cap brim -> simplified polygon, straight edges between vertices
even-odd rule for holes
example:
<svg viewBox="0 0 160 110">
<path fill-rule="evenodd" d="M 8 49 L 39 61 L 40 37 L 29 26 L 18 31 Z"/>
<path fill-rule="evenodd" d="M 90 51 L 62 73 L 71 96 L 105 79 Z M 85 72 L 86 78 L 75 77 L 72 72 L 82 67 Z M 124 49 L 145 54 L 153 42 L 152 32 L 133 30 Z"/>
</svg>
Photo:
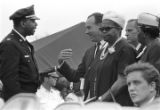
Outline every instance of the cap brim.
<svg viewBox="0 0 160 110">
<path fill-rule="evenodd" d="M 49 75 L 56 78 L 61 77 L 55 72 L 51 72 L 53 73 L 48 73 L 48 75 Z"/>
<path fill-rule="evenodd" d="M 33 16 L 28 19 L 31 19 L 39 20 L 41 19 L 36 16 Z"/>
<path fill-rule="evenodd" d="M 40 18 L 39 18 L 35 15 L 29 15 L 31 16 L 27 16 L 25 17 L 29 19 L 40 20 Z"/>
</svg>

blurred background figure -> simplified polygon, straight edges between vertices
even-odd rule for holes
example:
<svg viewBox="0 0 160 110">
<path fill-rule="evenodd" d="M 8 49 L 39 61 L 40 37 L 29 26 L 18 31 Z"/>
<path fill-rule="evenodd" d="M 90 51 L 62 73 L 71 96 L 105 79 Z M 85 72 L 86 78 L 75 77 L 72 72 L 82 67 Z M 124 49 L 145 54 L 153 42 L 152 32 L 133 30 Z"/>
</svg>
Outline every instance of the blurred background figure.
<svg viewBox="0 0 160 110">
<path fill-rule="evenodd" d="M 159 31 L 160 33 L 159 27 L 160 23 L 159 25 L 159 18 L 156 16 L 152 14 L 148 13 L 143 13 L 139 14 L 139 15 L 137 19 L 138 26 L 140 27 L 140 32 L 138 36 L 138 40 L 142 45 L 146 46 L 146 47 L 143 52 L 139 57 L 140 61 L 144 62 L 148 62 L 155 66 L 159 71 L 160 73 L 160 44 Z"/>
<path fill-rule="evenodd" d="M 2 110 L 41 110 L 40 105 L 39 99 L 37 98 L 35 94 L 29 93 L 21 93 L 17 94 L 9 99 L 3 106 L 1 109 Z"/>
<path fill-rule="evenodd" d="M 64 102 L 63 98 L 60 96 L 60 92 L 61 88 L 62 88 L 64 87 L 59 87 L 57 84 L 58 81 L 60 77 L 59 76 L 56 72 L 52 72 L 54 73 L 50 73 L 40 74 L 41 79 L 42 83 L 40 87 L 37 91 L 36 95 L 37 95 L 40 101 L 42 108 L 44 108 L 44 110 L 50 110 L 54 109 L 57 105 Z"/>
<path fill-rule="evenodd" d="M 133 48 L 134 47 L 137 51 L 140 46 L 139 44 L 140 44 L 138 41 L 138 37 L 137 39 L 138 35 L 138 34 L 140 30 L 137 24 L 137 19 L 129 19 L 126 26 L 126 31 L 125 29 L 126 33 L 127 40 L 131 45 L 132 43 Z"/>
<path fill-rule="evenodd" d="M 121 106 L 119 104 L 110 102 L 94 102 L 90 103 L 84 106 L 84 108 L 80 110 L 123 110 Z"/>
<path fill-rule="evenodd" d="M 144 47 L 138 40 L 138 36 L 140 31 L 140 27 L 139 29 L 137 22 L 137 19 L 129 19 L 127 23 L 125 31 L 126 31 L 126 34 L 127 40 L 133 47 L 134 48 L 135 48 L 137 52 L 137 56 L 143 49 Z"/>
<path fill-rule="evenodd" d="M 153 66 L 151 64 L 147 63 L 137 62 L 139 63 L 130 64 L 132 65 L 127 66 L 125 70 L 125 74 L 127 75 L 127 79 L 128 89 L 130 96 L 132 100 L 135 105 L 135 106 L 140 107 L 145 106 L 151 103 L 156 99 L 160 97 L 160 74 L 158 70 Z"/>
</svg>

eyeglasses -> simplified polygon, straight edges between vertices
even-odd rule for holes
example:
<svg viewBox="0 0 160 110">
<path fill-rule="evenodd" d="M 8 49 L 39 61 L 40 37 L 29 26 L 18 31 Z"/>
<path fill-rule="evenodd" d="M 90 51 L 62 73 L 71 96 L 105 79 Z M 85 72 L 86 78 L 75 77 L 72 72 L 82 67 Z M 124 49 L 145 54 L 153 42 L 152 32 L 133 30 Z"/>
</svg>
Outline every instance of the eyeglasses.
<svg viewBox="0 0 160 110">
<path fill-rule="evenodd" d="M 112 26 L 113 27 L 100 27 L 99 30 L 104 33 L 108 32 L 109 31 L 114 28 L 118 28 L 120 27 L 116 27 Z"/>
</svg>

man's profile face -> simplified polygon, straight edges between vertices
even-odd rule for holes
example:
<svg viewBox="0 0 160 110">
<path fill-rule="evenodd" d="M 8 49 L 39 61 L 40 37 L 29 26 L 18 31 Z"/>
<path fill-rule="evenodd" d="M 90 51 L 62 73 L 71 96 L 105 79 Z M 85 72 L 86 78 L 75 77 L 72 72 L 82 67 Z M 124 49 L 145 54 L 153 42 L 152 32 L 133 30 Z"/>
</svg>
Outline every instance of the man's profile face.
<svg viewBox="0 0 160 110">
<path fill-rule="evenodd" d="M 27 36 L 33 35 L 35 32 L 37 25 L 36 21 L 33 19 L 27 19 L 24 21 L 24 25 L 25 31 Z"/>
<path fill-rule="evenodd" d="M 128 90 L 131 98 L 133 102 L 134 103 L 138 105 L 141 105 L 147 102 L 152 98 L 152 93 L 151 95 L 152 89 L 153 89 L 151 84 L 150 84 L 144 79 L 142 75 L 143 73 L 140 71 L 136 71 L 129 73 L 127 76 L 127 80 Z"/>
<path fill-rule="evenodd" d="M 97 24 L 95 24 L 95 20 L 94 16 L 92 16 L 88 18 L 85 25 L 86 29 L 85 34 L 86 32 L 87 36 L 88 34 L 92 42 L 98 42 L 103 39 L 100 37 L 101 32 L 99 30 L 99 25 Z"/>
<path fill-rule="evenodd" d="M 48 79 L 48 84 L 52 86 L 52 87 L 56 86 L 57 80 L 58 79 L 51 76 L 49 76 Z"/>
<path fill-rule="evenodd" d="M 135 25 L 136 21 L 130 21 L 132 22 L 128 22 L 126 26 L 126 36 L 129 43 L 139 42 L 138 41 L 138 37 L 137 39 L 138 34 L 139 30 L 138 32 L 138 27 L 136 27 L 136 23 Z"/>
</svg>

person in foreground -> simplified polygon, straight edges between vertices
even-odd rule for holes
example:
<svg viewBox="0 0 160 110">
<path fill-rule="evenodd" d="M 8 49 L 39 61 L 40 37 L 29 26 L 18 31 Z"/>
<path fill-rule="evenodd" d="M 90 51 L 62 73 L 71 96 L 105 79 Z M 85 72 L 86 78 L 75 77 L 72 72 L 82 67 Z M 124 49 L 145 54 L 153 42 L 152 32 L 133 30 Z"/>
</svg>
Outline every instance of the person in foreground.
<svg viewBox="0 0 160 110">
<path fill-rule="evenodd" d="M 145 63 L 140 62 L 132 64 L 128 66 L 127 66 L 124 72 L 126 74 L 128 89 L 130 96 L 132 100 L 135 105 L 135 106 L 140 107 L 146 106 L 148 104 L 152 102 L 157 98 L 160 96 L 160 74 L 158 70 L 152 65 L 148 63 Z"/>
<path fill-rule="evenodd" d="M 21 93 L 34 93 L 36 92 L 38 87 L 39 87 L 39 75 L 37 66 L 35 61 L 34 54 L 34 49 L 32 45 L 27 41 L 26 37 L 34 34 L 35 31 L 37 26 L 36 20 L 40 20 L 39 19 L 35 14 L 34 9 L 34 5 L 21 9 L 18 10 L 10 16 L 10 20 L 12 20 L 14 25 L 12 30 L 3 40 L 0 44 L 0 78 L 3 84 L 2 96 L 6 102 L 10 97 L 11 97 L 16 94 Z"/>
</svg>

